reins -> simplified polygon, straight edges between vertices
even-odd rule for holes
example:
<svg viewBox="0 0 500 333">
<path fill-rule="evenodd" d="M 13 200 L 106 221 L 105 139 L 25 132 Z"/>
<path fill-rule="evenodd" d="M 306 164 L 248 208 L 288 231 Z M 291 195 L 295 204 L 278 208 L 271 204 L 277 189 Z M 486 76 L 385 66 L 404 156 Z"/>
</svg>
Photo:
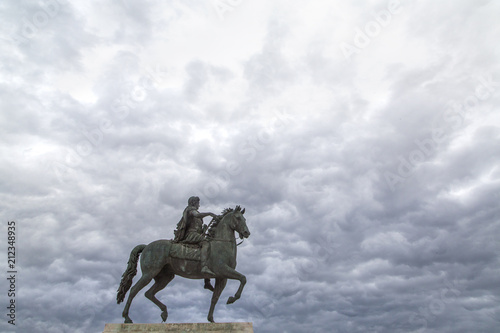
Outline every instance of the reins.
<svg viewBox="0 0 500 333">
<path fill-rule="evenodd" d="M 233 242 L 233 240 L 222 239 L 210 238 L 208 239 L 211 241 L 218 241 L 229 242 Z M 241 242 L 236 244 L 238 246 L 242 244 L 245 239 L 244 238 Z M 235 239 L 234 242 L 236 242 Z"/>
<path fill-rule="evenodd" d="M 212 218 L 212 219 L 208 226 L 207 227 L 206 231 L 204 234 L 208 239 L 216 241 L 223 241 L 232 242 L 232 240 L 220 239 L 210 238 L 209 234 L 208 236 L 208 231 L 214 222 L 214 221 L 218 221 L 220 222 L 222 220 L 217 220 L 216 218 Z M 243 238 L 241 242 L 237 243 L 236 246 L 237 246 L 241 245 L 244 241 L 245 239 Z M 235 241 L 236 243 L 236 238 Z"/>
</svg>

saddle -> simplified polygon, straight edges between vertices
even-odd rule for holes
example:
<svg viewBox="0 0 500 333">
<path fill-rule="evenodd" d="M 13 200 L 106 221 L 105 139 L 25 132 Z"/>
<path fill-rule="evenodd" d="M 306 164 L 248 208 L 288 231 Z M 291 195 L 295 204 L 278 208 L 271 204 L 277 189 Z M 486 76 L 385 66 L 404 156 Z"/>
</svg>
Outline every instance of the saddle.
<svg viewBox="0 0 500 333">
<path fill-rule="evenodd" d="M 169 255 L 174 258 L 189 260 L 200 261 L 201 259 L 201 245 L 195 244 L 191 244 L 179 243 L 173 242 L 170 251 Z"/>
</svg>

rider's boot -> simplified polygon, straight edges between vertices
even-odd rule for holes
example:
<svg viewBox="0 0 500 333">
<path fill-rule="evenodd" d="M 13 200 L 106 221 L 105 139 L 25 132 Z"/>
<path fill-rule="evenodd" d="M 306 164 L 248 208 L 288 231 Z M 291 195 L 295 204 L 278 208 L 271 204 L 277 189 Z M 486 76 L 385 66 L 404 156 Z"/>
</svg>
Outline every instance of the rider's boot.
<svg viewBox="0 0 500 333">
<path fill-rule="evenodd" d="M 201 266 L 202 264 L 201 273 L 202 273 L 207 276 L 211 277 L 215 277 L 215 274 L 209 269 L 207 264 L 208 260 L 208 250 L 209 244 L 207 241 L 203 241 L 205 242 L 202 242 L 201 255 Z"/>
</svg>

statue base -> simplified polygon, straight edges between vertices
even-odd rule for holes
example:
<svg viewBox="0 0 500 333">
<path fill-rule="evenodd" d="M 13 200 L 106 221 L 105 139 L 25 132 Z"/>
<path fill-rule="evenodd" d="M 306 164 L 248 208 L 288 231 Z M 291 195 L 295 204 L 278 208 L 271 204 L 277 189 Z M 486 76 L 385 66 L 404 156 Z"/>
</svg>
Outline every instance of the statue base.
<svg viewBox="0 0 500 333">
<path fill-rule="evenodd" d="M 103 333 L 122 333 L 126 332 L 141 333 L 147 333 L 156 332 L 160 333 L 169 332 L 196 333 L 201 332 L 224 333 L 222 332 L 241 333 L 253 333 L 253 324 L 250 322 L 244 322 L 240 323 L 235 322 L 231 323 L 175 323 L 169 324 L 165 323 L 157 324 L 106 324 Z"/>
</svg>

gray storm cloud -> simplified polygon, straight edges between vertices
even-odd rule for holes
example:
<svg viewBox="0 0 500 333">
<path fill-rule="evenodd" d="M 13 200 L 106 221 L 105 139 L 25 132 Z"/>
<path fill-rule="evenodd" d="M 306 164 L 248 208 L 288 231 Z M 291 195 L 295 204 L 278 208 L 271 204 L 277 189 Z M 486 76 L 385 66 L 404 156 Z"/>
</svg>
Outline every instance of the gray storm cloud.
<svg viewBox="0 0 500 333">
<path fill-rule="evenodd" d="M 1 123 L 0 201 L 3 223 L 16 220 L 18 282 L 16 328 L 4 317 L 0 322 L 1 332 L 102 332 L 105 323 L 122 322 L 123 305 L 116 305 L 116 290 L 133 246 L 171 237 L 189 196 L 199 195 L 203 211 L 218 212 L 237 205 L 244 206 L 251 237 L 238 248 L 238 269 L 249 279 L 241 299 L 231 306 L 221 301 L 214 312 L 216 321 L 253 321 L 255 332 L 494 332 L 500 321 L 499 247 L 500 139 L 500 79 L 497 19 L 500 7 L 495 1 L 456 1 L 452 3 L 381 1 L 367 3 L 313 2 L 217 1 L 191 4 L 158 1 L 74 2 L 55 0 L 36 2 L 10 0 L 1 3 Z M 202 288 L 202 282 L 177 278 L 157 295 L 169 308 L 170 322 L 205 322 L 211 294 Z M 138 322 L 161 322 L 159 309 L 140 293 L 135 299 L 129 314 Z M 233 295 L 239 284 L 230 281 L 220 299 Z M 1 285 L 2 304 L 8 304 L 6 279 Z M 1 253 L 7 249 L 7 237 L 0 237 Z"/>
</svg>

